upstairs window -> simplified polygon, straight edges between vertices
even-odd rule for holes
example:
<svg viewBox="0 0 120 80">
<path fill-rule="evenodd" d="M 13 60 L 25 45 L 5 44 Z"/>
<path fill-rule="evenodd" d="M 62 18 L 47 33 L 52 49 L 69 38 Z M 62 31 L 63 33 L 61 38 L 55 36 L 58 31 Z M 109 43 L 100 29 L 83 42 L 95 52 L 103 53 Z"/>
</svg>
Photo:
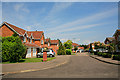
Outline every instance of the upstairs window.
<svg viewBox="0 0 120 80">
<path fill-rule="evenodd" d="M 32 39 L 30 39 L 30 43 L 32 43 Z"/>
<path fill-rule="evenodd" d="M 26 42 L 26 37 L 24 35 L 23 40 L 23 42 Z"/>
<path fill-rule="evenodd" d="M 41 40 L 41 44 L 43 44 L 43 40 Z"/>
<path fill-rule="evenodd" d="M 49 46 L 50 46 L 49 42 L 48 45 Z"/>
</svg>

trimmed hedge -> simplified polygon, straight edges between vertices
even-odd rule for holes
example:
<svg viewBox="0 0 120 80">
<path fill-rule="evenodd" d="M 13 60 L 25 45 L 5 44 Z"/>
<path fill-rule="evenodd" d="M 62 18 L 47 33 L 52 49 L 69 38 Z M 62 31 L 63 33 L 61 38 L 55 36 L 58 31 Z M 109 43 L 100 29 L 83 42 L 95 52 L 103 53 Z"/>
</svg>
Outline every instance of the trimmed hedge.
<svg viewBox="0 0 120 80">
<path fill-rule="evenodd" d="M 115 55 L 113 56 L 113 60 L 119 60 L 120 62 L 120 53 L 119 55 Z"/>
<path fill-rule="evenodd" d="M 67 55 L 71 55 L 72 53 L 71 49 L 66 49 L 66 53 Z"/>
</svg>

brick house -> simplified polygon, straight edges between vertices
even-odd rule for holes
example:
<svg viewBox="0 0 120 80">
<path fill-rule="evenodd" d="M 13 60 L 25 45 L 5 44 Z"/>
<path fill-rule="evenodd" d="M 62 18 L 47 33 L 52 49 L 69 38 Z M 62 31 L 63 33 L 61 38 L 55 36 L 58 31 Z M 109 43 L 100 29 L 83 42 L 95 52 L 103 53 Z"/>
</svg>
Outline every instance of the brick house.
<svg viewBox="0 0 120 80">
<path fill-rule="evenodd" d="M 113 37 L 107 37 L 104 42 L 106 44 L 114 43 L 115 42 L 115 38 Z"/>
<path fill-rule="evenodd" d="M 80 46 L 76 43 L 72 43 L 72 52 L 74 52 L 74 49 L 75 47 L 79 47 Z"/>
<path fill-rule="evenodd" d="M 57 52 L 59 48 L 59 40 L 50 40 L 50 45 L 54 52 L 57 54 Z"/>
<path fill-rule="evenodd" d="M 44 45 L 44 38 L 45 40 L 44 36 L 44 32 L 42 31 L 27 31 L 18 27 L 15 26 L 6 22 L 3 22 L 0 27 L 0 31 L 1 29 L 0 33 L 2 37 L 12 36 L 14 33 L 15 32 L 18 34 L 22 42 L 27 48 L 26 54 L 26 58 L 36 57 L 37 51 L 38 53 L 41 47 L 42 49 L 42 45 Z"/>
<path fill-rule="evenodd" d="M 117 45 L 120 45 L 120 29 L 117 29 L 114 35 L 113 35 L 115 38 L 115 43 L 116 47 L 114 48 L 116 48 L 116 52 L 120 52 L 120 46 Z"/>
</svg>

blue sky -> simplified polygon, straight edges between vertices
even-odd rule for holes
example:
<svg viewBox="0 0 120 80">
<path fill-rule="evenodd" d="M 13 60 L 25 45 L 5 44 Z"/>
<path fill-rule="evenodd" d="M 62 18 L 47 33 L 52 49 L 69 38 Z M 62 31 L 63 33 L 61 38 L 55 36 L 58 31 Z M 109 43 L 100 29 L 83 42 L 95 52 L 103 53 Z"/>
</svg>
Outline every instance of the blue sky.
<svg viewBox="0 0 120 80">
<path fill-rule="evenodd" d="M 81 44 L 87 44 L 91 42 L 98 41 L 104 42 L 102 41 L 104 41 L 106 37 L 111 37 L 114 33 L 117 28 L 118 30 L 118 3 L 116 2 L 3 2 L 2 5 L 2 21 L 6 21 L 10 23 L 26 30 L 31 31 L 37 30 L 40 31 L 44 31 L 45 36 L 46 38 L 49 37 L 52 39 L 59 39 L 63 42 L 69 39 L 76 43 Z"/>
</svg>

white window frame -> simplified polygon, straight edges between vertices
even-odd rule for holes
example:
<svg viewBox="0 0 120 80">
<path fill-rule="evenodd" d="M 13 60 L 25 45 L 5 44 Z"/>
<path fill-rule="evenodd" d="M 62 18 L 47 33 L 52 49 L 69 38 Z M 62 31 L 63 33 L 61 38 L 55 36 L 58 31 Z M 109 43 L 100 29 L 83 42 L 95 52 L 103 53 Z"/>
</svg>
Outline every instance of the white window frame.
<svg viewBox="0 0 120 80">
<path fill-rule="evenodd" d="M 23 40 L 23 42 L 26 42 L 26 37 L 24 35 Z"/>
<path fill-rule="evenodd" d="M 41 40 L 41 44 L 43 44 L 43 40 Z"/>
</svg>

